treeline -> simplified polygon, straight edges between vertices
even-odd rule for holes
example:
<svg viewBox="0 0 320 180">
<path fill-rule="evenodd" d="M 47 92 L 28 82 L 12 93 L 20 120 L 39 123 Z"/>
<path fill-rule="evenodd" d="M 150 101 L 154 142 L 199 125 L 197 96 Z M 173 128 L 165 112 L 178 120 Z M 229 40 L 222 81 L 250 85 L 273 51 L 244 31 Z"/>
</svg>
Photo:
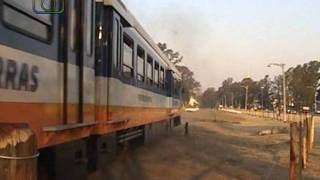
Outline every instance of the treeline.
<svg viewBox="0 0 320 180">
<path fill-rule="evenodd" d="M 180 53 L 169 48 L 168 48 L 166 43 L 158 43 L 158 46 L 168 58 L 176 67 L 177 69 L 181 74 L 182 82 L 181 80 L 181 84 L 183 104 L 187 104 L 191 96 L 196 97 L 200 92 L 201 86 L 200 82 L 199 82 L 195 80 L 193 71 L 189 68 L 187 66 L 181 65 L 182 59 L 183 61 L 183 56 L 180 55 Z"/>
<path fill-rule="evenodd" d="M 257 107 L 255 108 L 276 109 L 282 109 L 281 105 L 283 100 L 282 96 L 283 92 L 282 85 L 283 87 L 282 74 L 271 79 L 267 74 L 263 79 L 256 81 L 248 77 L 238 82 L 234 81 L 233 78 L 227 78 L 218 89 L 212 88 L 208 88 L 200 95 L 199 99 L 202 107 L 211 108 L 221 105 L 238 108 L 245 108 L 246 91 L 246 87 L 248 87 L 248 108 Z M 314 94 L 320 78 L 320 62 L 316 61 L 311 61 L 311 62 L 289 68 L 285 73 L 287 84 L 286 82 L 287 98 L 287 104 L 290 109 L 298 111 L 304 106 L 313 107 L 314 103 Z"/>
</svg>

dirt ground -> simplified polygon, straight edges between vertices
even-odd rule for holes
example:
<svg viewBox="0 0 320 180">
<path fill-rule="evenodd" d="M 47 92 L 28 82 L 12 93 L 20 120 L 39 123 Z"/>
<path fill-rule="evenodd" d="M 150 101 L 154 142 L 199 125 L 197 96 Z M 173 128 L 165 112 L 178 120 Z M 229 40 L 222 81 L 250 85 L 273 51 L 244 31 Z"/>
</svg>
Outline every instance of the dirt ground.
<svg viewBox="0 0 320 180">
<path fill-rule="evenodd" d="M 273 120 L 245 115 L 211 110 L 200 110 L 199 112 L 189 113 L 184 113 L 183 118 L 184 122 L 189 122 L 189 135 L 184 135 L 184 126 L 180 126 L 167 135 L 150 144 L 141 146 L 132 150 L 123 151 L 110 165 L 105 171 L 106 175 L 101 175 L 102 179 L 137 180 L 143 179 L 150 180 L 205 180 L 234 179 L 253 180 L 258 179 L 283 180 L 288 179 L 289 149 L 289 133 L 260 136 L 256 131 L 261 130 L 269 129 L 273 127 L 285 127 L 290 125 Z M 312 150 L 308 167 L 303 173 L 304 179 L 320 179 L 320 144 L 317 140 L 320 140 L 319 134 L 317 134 L 316 142 L 316 147 Z M 316 122 L 318 128 L 320 122 Z"/>
</svg>

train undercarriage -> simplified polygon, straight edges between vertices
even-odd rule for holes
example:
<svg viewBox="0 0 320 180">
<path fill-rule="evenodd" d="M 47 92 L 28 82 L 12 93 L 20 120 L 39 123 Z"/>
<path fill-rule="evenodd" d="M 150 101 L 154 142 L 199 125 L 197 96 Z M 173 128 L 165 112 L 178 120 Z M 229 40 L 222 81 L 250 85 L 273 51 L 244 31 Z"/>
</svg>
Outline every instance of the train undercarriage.
<svg viewBox="0 0 320 180">
<path fill-rule="evenodd" d="M 58 145 L 51 147 L 40 149 L 40 155 L 38 159 L 38 180 L 87 180 L 90 174 L 98 171 L 102 171 L 101 174 L 107 168 L 109 163 L 116 158 L 118 154 L 128 149 L 133 149 L 141 145 L 150 143 L 159 138 L 163 137 L 171 131 L 175 127 L 181 124 L 181 120 L 180 116 L 178 116 L 169 120 L 165 120 L 154 123 L 118 131 L 104 135 L 95 135 L 87 138 Z"/>
</svg>

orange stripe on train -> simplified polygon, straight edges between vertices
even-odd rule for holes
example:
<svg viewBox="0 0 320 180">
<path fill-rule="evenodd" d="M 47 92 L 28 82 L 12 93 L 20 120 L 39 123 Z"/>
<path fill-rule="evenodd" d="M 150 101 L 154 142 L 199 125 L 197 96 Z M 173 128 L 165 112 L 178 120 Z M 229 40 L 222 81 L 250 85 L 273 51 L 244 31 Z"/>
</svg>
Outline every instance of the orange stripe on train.
<svg viewBox="0 0 320 180">
<path fill-rule="evenodd" d="M 180 112 L 180 109 L 157 108 L 135 107 L 104 106 L 90 105 L 84 105 L 83 116 L 84 121 L 94 121 L 98 123 L 93 126 L 89 126 L 65 131 L 49 132 L 44 132 L 43 128 L 56 125 L 63 125 L 64 122 L 63 117 L 63 104 L 53 103 L 34 103 L 0 102 L 0 122 L 27 122 L 35 132 L 38 138 L 38 144 L 39 148 L 53 145 L 86 137 L 92 134 L 105 134 L 119 130 L 142 125 L 162 120 L 165 120 L 171 117 L 172 113 L 176 113 L 177 116 Z M 68 107 L 67 124 L 74 124 L 78 121 L 77 105 L 72 104 L 68 104 L 67 109 Z M 122 123 L 111 123 L 109 122 L 123 121 Z"/>
</svg>

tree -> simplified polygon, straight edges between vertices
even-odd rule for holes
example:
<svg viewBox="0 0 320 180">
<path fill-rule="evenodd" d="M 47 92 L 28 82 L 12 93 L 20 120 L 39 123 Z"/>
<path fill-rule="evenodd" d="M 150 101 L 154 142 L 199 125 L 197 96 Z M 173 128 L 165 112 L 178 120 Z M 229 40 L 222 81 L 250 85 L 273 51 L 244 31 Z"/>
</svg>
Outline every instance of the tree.
<svg viewBox="0 0 320 180">
<path fill-rule="evenodd" d="M 279 76 L 274 77 L 274 79 L 271 83 L 271 84 L 269 92 L 269 98 L 272 104 L 273 109 L 276 108 L 280 110 L 283 99 L 282 93 L 283 95 L 283 80 L 282 75 L 277 75 Z"/>
<path fill-rule="evenodd" d="M 316 61 L 311 61 L 311 62 L 291 68 L 286 72 L 288 91 L 289 89 L 289 96 L 292 102 L 295 106 L 296 110 L 298 110 L 303 106 L 305 106 L 312 107 L 314 102 L 314 92 L 320 77 L 320 62 Z"/>
<path fill-rule="evenodd" d="M 244 108 L 245 102 L 245 92 L 243 87 L 242 87 L 240 82 L 236 82 L 232 83 L 232 84 L 230 88 L 231 101 L 231 105 L 233 105 L 235 107 L 241 107 L 243 106 Z"/>
<path fill-rule="evenodd" d="M 259 106 L 260 104 L 259 95 L 261 91 L 261 87 L 259 87 L 258 82 L 257 82 L 252 79 L 248 77 L 249 78 L 245 78 L 241 81 L 241 85 L 244 86 L 248 86 L 248 107 L 250 107 Z"/>
<path fill-rule="evenodd" d="M 182 63 L 183 56 L 181 56 L 179 52 L 173 51 L 174 50 L 168 48 L 166 43 L 158 43 L 158 46 L 168 58 L 175 66 L 177 69 L 181 74 L 182 82 L 182 87 L 183 91 L 182 96 L 184 104 L 187 104 L 191 96 L 197 97 L 196 96 L 201 93 L 200 92 L 201 86 L 200 82 L 199 82 L 195 80 L 193 71 L 190 70 L 187 66 L 179 65 L 178 65 L 181 61 Z"/>
<path fill-rule="evenodd" d="M 158 46 L 168 58 L 174 65 L 180 64 L 178 63 L 182 62 L 183 58 L 183 56 L 181 56 L 179 52 L 175 51 L 171 50 L 173 49 L 169 49 L 168 50 L 167 45 L 166 43 L 160 43 L 159 41 Z"/>
<path fill-rule="evenodd" d="M 218 89 L 217 96 L 220 102 L 220 104 L 226 105 L 228 106 L 229 104 L 229 106 L 234 102 L 232 102 L 232 97 L 231 96 L 233 96 L 231 90 L 231 89 L 233 82 L 233 78 L 229 78 L 231 77 L 228 78 L 222 82 L 222 86 Z M 230 100 L 231 99 L 231 102 L 230 104 Z M 229 98 L 230 97 L 231 97 L 231 98 Z"/>
<path fill-rule="evenodd" d="M 195 96 L 200 93 L 201 86 L 200 82 L 196 81 L 194 78 L 194 74 L 188 67 L 184 66 L 176 66 L 176 67 L 181 74 L 182 81 L 182 85 L 183 93 L 182 95 L 184 104 L 186 104 L 189 100 L 191 96 Z"/>
<path fill-rule="evenodd" d="M 216 105 L 217 101 L 217 96 L 215 88 L 211 87 L 211 88 L 206 89 L 202 94 L 200 97 L 200 103 L 201 107 L 209 108 L 213 108 Z"/>
<path fill-rule="evenodd" d="M 232 78 L 228 78 L 222 82 L 222 84 L 216 92 L 216 102 L 220 102 L 218 103 L 229 106 L 233 105 L 236 107 L 244 107 L 245 101 L 245 89 L 242 87 L 248 86 L 249 91 L 248 96 L 248 103 L 249 107 L 257 106 L 261 106 L 263 103 L 263 107 L 269 109 L 276 109 L 281 110 L 283 107 L 283 75 L 278 75 L 272 81 L 267 74 L 263 79 L 256 81 L 250 78 L 245 78 L 239 82 L 234 82 Z M 316 61 L 311 61 L 311 62 L 289 68 L 286 74 L 285 72 L 287 81 L 286 87 L 287 93 L 287 106 L 295 106 L 290 108 L 295 108 L 295 110 L 301 110 L 301 107 L 304 106 L 313 107 L 316 87 L 319 86 L 320 72 L 320 62 Z"/>
<path fill-rule="evenodd" d="M 265 77 L 258 82 L 258 87 L 260 87 L 261 91 L 260 90 L 260 95 L 259 100 L 261 101 L 260 104 L 263 105 L 263 108 L 268 109 L 272 109 L 272 103 L 270 97 L 270 91 L 272 82 L 267 74 Z"/>
<path fill-rule="evenodd" d="M 251 107 L 255 106 L 259 107 L 260 106 L 261 108 L 263 102 L 265 108 L 269 108 L 271 106 L 271 102 L 269 98 L 269 93 L 270 87 L 271 82 L 268 76 L 264 76 L 266 77 L 259 81 L 255 81 L 250 78 L 244 78 L 242 81 L 238 82 L 233 82 L 233 78 L 227 78 L 227 79 L 223 81 L 222 85 L 218 90 L 216 93 L 217 94 L 217 98 L 221 104 L 228 106 L 239 107 L 245 108 L 245 105 L 246 91 L 244 87 L 248 86 L 248 106 Z"/>
</svg>

